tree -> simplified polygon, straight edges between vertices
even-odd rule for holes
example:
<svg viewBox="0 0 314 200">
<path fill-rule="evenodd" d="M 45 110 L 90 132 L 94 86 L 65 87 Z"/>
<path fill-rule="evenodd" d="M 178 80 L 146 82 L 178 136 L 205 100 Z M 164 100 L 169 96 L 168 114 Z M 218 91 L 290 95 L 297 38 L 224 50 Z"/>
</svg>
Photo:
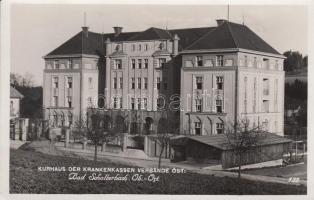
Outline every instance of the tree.
<svg viewBox="0 0 314 200">
<path fill-rule="evenodd" d="M 10 73 L 10 84 L 14 86 L 26 87 L 27 88 L 34 87 L 34 75 L 30 73 L 26 72 L 22 77 L 20 74 L 16 73 Z"/>
<path fill-rule="evenodd" d="M 251 127 L 248 119 L 244 118 L 235 123 L 228 126 L 225 132 L 225 134 L 227 138 L 228 143 L 230 146 L 236 158 L 237 165 L 238 169 L 238 178 L 240 181 L 241 175 L 241 168 L 243 164 L 243 158 L 244 154 L 248 153 L 253 150 L 258 146 L 258 144 L 265 136 L 264 132 L 261 126 Z"/>
<path fill-rule="evenodd" d="M 291 51 L 291 50 L 283 53 L 284 56 L 286 56 L 286 59 L 284 61 L 284 70 L 287 71 L 293 71 L 299 69 L 301 69 L 303 66 L 303 58 L 301 53 L 297 51 Z"/>
</svg>

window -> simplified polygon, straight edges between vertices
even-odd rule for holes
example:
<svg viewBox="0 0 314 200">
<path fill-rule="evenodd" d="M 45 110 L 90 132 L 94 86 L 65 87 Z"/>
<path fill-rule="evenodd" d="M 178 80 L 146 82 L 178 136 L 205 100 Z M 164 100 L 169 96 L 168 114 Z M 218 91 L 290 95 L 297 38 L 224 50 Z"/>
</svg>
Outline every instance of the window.
<svg viewBox="0 0 314 200">
<path fill-rule="evenodd" d="M 203 77 L 196 77 L 196 89 L 201 90 L 202 90 L 203 86 Z"/>
<path fill-rule="evenodd" d="M 161 82 L 160 84 L 161 80 L 160 77 L 157 77 L 157 89 L 160 90 L 160 86 Z"/>
<path fill-rule="evenodd" d="M 147 51 L 148 49 L 148 44 L 145 44 L 144 46 L 144 50 Z"/>
<path fill-rule="evenodd" d="M 275 69 L 278 70 L 278 66 L 279 66 L 278 60 L 276 60 L 275 63 Z"/>
<path fill-rule="evenodd" d="M 216 58 L 216 66 L 223 66 L 224 62 L 223 64 L 223 55 L 217 55 Z"/>
<path fill-rule="evenodd" d="M 55 69 L 59 69 L 60 67 L 60 65 L 59 60 L 55 60 L 54 63 L 54 67 Z"/>
<path fill-rule="evenodd" d="M 201 135 L 201 122 L 196 122 L 194 123 L 195 129 L 195 135 Z"/>
<path fill-rule="evenodd" d="M 115 59 L 115 69 L 122 69 L 122 60 L 121 59 L 117 59 L 116 61 Z"/>
<path fill-rule="evenodd" d="M 119 99 L 119 104 L 120 102 L 119 106 L 120 104 L 120 109 L 122 109 L 123 105 L 123 100 L 121 96 Z"/>
<path fill-rule="evenodd" d="M 196 58 L 197 62 L 197 66 L 203 66 L 203 57 L 201 56 L 197 56 Z"/>
<path fill-rule="evenodd" d="M 138 110 L 142 109 L 141 108 L 141 98 L 138 98 L 138 102 L 137 100 L 138 106 Z"/>
<path fill-rule="evenodd" d="M 224 124 L 222 123 L 216 123 L 216 133 L 219 134 L 223 134 Z"/>
<path fill-rule="evenodd" d="M 73 61 L 74 60 L 70 59 L 68 61 L 68 67 L 69 69 L 73 69 Z"/>
<path fill-rule="evenodd" d="M 246 68 L 248 65 L 248 56 L 246 54 L 244 57 L 244 62 Z"/>
<path fill-rule="evenodd" d="M 147 89 L 148 87 L 148 78 L 146 76 L 144 79 L 144 89 Z"/>
<path fill-rule="evenodd" d="M 269 79 L 265 78 L 263 80 L 263 95 L 269 95 Z"/>
<path fill-rule="evenodd" d="M 67 88 L 70 88 L 71 90 L 72 86 L 72 80 L 73 82 L 72 77 L 67 77 Z"/>
<path fill-rule="evenodd" d="M 265 69 L 269 69 L 269 59 L 265 58 L 263 58 L 263 68 Z"/>
<path fill-rule="evenodd" d="M 195 102 L 196 112 L 202 112 L 202 99 L 196 99 Z"/>
<path fill-rule="evenodd" d="M 255 76 L 254 80 L 253 89 L 253 111 L 255 114 L 256 110 L 256 96 L 257 92 L 256 94 L 257 84 L 257 80 Z"/>
<path fill-rule="evenodd" d="M 140 43 L 138 46 L 138 51 L 141 51 L 142 47 Z"/>
<path fill-rule="evenodd" d="M 114 97 L 114 107 L 116 110 L 117 107 L 117 105 L 118 101 L 117 103 L 118 99 L 117 97 Z"/>
<path fill-rule="evenodd" d="M 254 57 L 254 64 L 253 64 L 256 69 L 257 67 L 257 59 L 258 58 Z"/>
<path fill-rule="evenodd" d="M 53 105 L 54 107 L 58 107 L 58 96 L 53 96 Z"/>
<path fill-rule="evenodd" d="M 53 77 L 53 88 L 58 88 L 58 77 Z"/>
<path fill-rule="evenodd" d="M 268 129 L 268 121 L 266 118 L 262 123 L 262 127 L 266 132 Z"/>
<path fill-rule="evenodd" d="M 222 100 L 221 99 L 217 99 L 216 102 L 216 112 L 218 113 L 222 113 Z"/>
<path fill-rule="evenodd" d="M 147 69 L 148 67 L 148 59 L 145 59 L 144 62 L 144 68 Z"/>
<path fill-rule="evenodd" d="M 53 125 L 55 128 L 58 124 L 58 116 L 59 115 L 55 114 L 53 116 Z"/>
<path fill-rule="evenodd" d="M 122 89 L 123 89 L 123 78 L 121 76 L 119 79 L 119 85 L 120 83 L 119 88 Z"/>
<path fill-rule="evenodd" d="M 141 89 L 141 78 L 138 78 L 138 89 Z"/>
<path fill-rule="evenodd" d="M 131 109 L 134 110 L 135 108 L 135 98 L 131 98 Z"/>
<path fill-rule="evenodd" d="M 263 100 L 263 112 L 267 112 L 265 113 L 269 112 L 269 100 Z"/>
<path fill-rule="evenodd" d="M 135 44 L 132 44 L 131 49 L 131 51 L 135 51 Z"/>
<path fill-rule="evenodd" d="M 89 89 L 93 89 L 93 81 L 92 77 L 89 77 L 88 79 Z"/>
<path fill-rule="evenodd" d="M 148 103 L 147 98 L 145 98 L 143 99 L 144 103 L 144 108 L 146 111 L 148 107 Z"/>
<path fill-rule="evenodd" d="M 132 59 L 132 69 L 135 69 L 136 64 L 135 59 Z"/>
<path fill-rule="evenodd" d="M 70 96 L 68 96 L 67 99 L 68 108 L 72 108 L 72 97 Z"/>
<path fill-rule="evenodd" d="M 159 58 L 159 68 L 164 68 L 166 63 L 166 58 Z"/>
<path fill-rule="evenodd" d="M 140 59 L 138 59 L 138 69 L 141 69 L 142 67 L 142 60 Z"/>
<path fill-rule="evenodd" d="M 118 86 L 117 79 L 115 76 L 113 79 L 113 88 L 116 89 L 117 89 L 117 84 Z"/>
<path fill-rule="evenodd" d="M 216 79 L 216 88 L 220 90 L 223 90 L 223 76 L 217 76 Z"/>
<path fill-rule="evenodd" d="M 131 78 L 131 89 L 135 89 L 135 78 Z"/>
</svg>

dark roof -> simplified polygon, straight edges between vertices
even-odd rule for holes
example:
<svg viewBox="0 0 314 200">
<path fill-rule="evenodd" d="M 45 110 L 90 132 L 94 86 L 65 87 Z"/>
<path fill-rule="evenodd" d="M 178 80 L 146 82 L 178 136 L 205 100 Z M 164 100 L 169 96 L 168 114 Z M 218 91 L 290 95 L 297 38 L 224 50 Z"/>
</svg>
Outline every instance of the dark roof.
<svg viewBox="0 0 314 200">
<path fill-rule="evenodd" d="M 187 143 L 189 139 L 208 145 L 222 150 L 228 150 L 232 149 L 232 146 L 231 146 L 227 137 L 225 134 L 217 134 L 215 135 L 209 135 L 195 136 L 197 135 L 189 136 L 185 136 L 181 135 L 173 138 L 171 141 L 172 144 L 183 145 Z M 261 133 L 259 134 L 263 134 L 263 135 L 260 140 L 257 144 L 258 146 L 273 145 L 278 144 L 287 143 L 291 142 L 291 140 L 275 134 L 273 133 Z"/>
<path fill-rule="evenodd" d="M 281 54 L 268 44 L 250 29 L 247 26 L 226 21 L 224 21 L 221 25 L 209 32 L 204 35 L 195 42 L 185 49 L 188 50 L 211 49 L 237 48 L 241 48 L 251 50 L 276 54 Z"/>
<path fill-rule="evenodd" d="M 247 27 L 243 25 L 225 21 L 223 24 L 217 27 L 190 28 L 182 29 L 176 29 L 168 30 L 152 27 L 144 31 L 138 32 L 122 32 L 117 36 L 113 33 L 99 34 L 101 33 L 88 32 L 88 37 L 85 37 L 82 31 L 77 34 L 73 37 L 51 52 L 46 56 L 57 55 L 82 54 L 100 55 L 104 55 L 104 43 L 108 38 L 112 41 L 131 41 L 146 40 L 171 39 L 176 33 L 179 37 L 179 51 L 185 50 L 213 49 L 236 48 L 240 48 L 278 54 L 280 54 L 262 39 Z"/>
<path fill-rule="evenodd" d="M 22 99 L 24 97 L 19 91 L 14 88 L 15 87 L 10 86 L 10 98 L 17 98 Z"/>
<path fill-rule="evenodd" d="M 153 27 L 150 28 L 142 32 L 140 32 L 134 36 L 129 39 L 129 41 L 147 40 L 164 39 L 171 39 L 172 37 L 170 33 L 166 30 Z"/>
</svg>

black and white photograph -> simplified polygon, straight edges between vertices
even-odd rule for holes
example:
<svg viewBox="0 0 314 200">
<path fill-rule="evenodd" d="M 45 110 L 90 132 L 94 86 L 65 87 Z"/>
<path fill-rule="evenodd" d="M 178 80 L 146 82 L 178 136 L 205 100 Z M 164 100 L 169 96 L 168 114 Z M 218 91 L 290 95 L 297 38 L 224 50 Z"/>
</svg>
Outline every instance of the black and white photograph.
<svg viewBox="0 0 314 200">
<path fill-rule="evenodd" d="M 179 196 L 194 195 L 242 195 L 280 195 L 281 199 L 293 195 L 306 198 L 308 194 L 308 111 L 308 72 L 310 4 L 258 4 L 235 4 L 231 1 L 220 4 L 186 4 L 182 3 L 172 4 L 159 3 L 119 4 L 102 2 L 92 3 L 59 2 L 37 3 L 1 1 L 1 130 L 1 155 L 7 155 L 8 166 L 0 172 L 6 174 L 8 195 L 22 194 L 134 194 Z"/>
</svg>

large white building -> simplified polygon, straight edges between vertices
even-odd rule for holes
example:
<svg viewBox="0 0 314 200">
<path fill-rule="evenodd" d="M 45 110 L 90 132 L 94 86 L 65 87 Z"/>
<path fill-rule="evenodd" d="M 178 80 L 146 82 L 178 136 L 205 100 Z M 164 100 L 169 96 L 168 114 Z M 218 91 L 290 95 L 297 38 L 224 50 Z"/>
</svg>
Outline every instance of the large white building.
<svg viewBox="0 0 314 200">
<path fill-rule="evenodd" d="M 253 125 L 262 125 L 271 132 L 283 135 L 283 115 L 284 87 L 283 56 L 264 41 L 245 25 L 237 24 L 223 20 L 217 20 L 217 27 L 211 27 L 169 30 L 150 28 L 141 32 L 123 32 L 122 27 L 114 27 L 114 33 L 100 34 L 91 32 L 84 26 L 82 31 L 53 51 L 44 57 L 46 62 L 44 73 L 44 98 L 45 116 L 54 126 L 73 124 L 73 121 L 84 116 L 84 113 L 91 102 L 95 105 L 99 103 L 107 109 L 126 112 L 141 112 L 142 118 L 138 122 L 144 124 L 150 123 L 151 130 L 156 130 L 162 117 L 151 113 L 158 113 L 158 109 L 170 103 L 174 94 L 181 96 L 181 111 L 175 112 L 180 120 L 178 127 L 181 134 L 209 135 L 222 133 L 226 124 L 245 117 L 249 118 Z M 98 98 L 99 93 L 104 98 Z"/>
</svg>

